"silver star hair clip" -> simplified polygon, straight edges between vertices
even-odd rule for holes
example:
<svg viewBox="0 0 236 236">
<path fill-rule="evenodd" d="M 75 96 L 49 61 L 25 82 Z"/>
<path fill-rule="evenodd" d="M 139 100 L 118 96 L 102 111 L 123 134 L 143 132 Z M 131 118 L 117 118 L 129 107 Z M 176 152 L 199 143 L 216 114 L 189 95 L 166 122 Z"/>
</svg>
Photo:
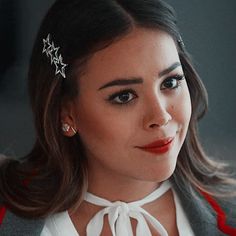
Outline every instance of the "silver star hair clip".
<svg viewBox="0 0 236 236">
<path fill-rule="evenodd" d="M 62 54 L 58 55 L 58 51 L 60 47 L 55 47 L 54 42 L 50 42 L 51 35 L 49 33 L 46 39 L 43 39 L 43 49 L 42 53 L 47 55 L 48 58 L 50 58 L 51 64 L 54 64 L 56 68 L 55 75 L 59 74 L 59 73 L 64 77 L 62 78 L 66 78 L 65 71 L 65 67 L 68 65 L 63 63 L 63 59 L 61 55 Z"/>
<path fill-rule="evenodd" d="M 181 36 L 179 34 L 179 39 L 177 40 L 180 47 L 184 50 L 185 49 L 185 45 Z"/>
</svg>

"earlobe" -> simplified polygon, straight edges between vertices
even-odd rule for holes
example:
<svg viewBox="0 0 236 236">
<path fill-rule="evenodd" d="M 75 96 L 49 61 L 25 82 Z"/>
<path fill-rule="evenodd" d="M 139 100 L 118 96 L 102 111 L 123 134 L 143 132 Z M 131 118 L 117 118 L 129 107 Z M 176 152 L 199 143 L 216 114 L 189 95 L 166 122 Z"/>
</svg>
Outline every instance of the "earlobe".
<svg viewBox="0 0 236 236">
<path fill-rule="evenodd" d="M 73 127 L 66 123 L 63 123 L 62 121 L 62 130 L 65 136 L 70 136 L 68 137 L 74 136 L 77 132 Z"/>
</svg>

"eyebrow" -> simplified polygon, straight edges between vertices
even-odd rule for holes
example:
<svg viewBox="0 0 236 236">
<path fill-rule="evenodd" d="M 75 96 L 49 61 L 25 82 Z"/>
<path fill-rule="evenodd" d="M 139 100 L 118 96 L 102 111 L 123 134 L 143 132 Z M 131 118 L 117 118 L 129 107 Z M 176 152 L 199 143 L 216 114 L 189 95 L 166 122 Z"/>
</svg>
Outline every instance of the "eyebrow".
<svg viewBox="0 0 236 236">
<path fill-rule="evenodd" d="M 117 86 L 123 86 L 133 84 L 141 84 L 143 83 L 143 79 L 140 77 L 132 77 L 128 78 L 119 78 L 109 82 L 104 85 L 97 90 L 101 90 L 108 87 Z M 169 73 L 178 67 L 182 65 L 181 64 L 180 62 L 175 62 L 169 67 L 165 69 L 158 74 L 159 76 L 160 77 L 161 77 Z"/>
<path fill-rule="evenodd" d="M 178 67 L 182 65 L 181 64 L 180 62 L 176 62 L 171 65 L 171 66 L 164 70 L 159 73 L 159 77 L 161 77 L 169 73 Z"/>
</svg>

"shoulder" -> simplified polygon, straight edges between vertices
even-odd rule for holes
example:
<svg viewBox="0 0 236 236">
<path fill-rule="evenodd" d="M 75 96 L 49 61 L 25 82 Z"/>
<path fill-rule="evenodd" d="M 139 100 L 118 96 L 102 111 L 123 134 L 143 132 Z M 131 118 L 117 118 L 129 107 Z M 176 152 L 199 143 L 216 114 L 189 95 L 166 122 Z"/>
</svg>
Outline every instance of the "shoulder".
<svg viewBox="0 0 236 236">
<path fill-rule="evenodd" d="M 226 217 L 226 222 L 227 220 L 228 225 L 233 226 L 236 228 L 236 198 L 232 198 L 230 199 L 218 200 L 220 206 L 221 206 L 223 213 L 225 213 Z"/>
<path fill-rule="evenodd" d="M 3 236 L 13 236 L 15 235 L 20 236 L 24 236 L 28 235 L 33 236 L 40 236 L 44 225 L 44 220 L 42 219 L 27 219 L 16 215 L 9 210 L 7 208 L 5 205 L 0 193 L 0 235 Z M 2 166 L 6 161 L 11 160 L 11 159 L 2 154 L 0 154 L 0 166 Z"/>
<path fill-rule="evenodd" d="M 18 216 L 9 211 L 2 203 L 1 198 L 0 201 L 0 235 L 3 236 L 11 236 L 15 235 L 20 236 L 24 236 L 28 235 L 33 236 L 40 236 L 44 225 L 44 219 L 36 219 L 38 220 L 32 219 L 28 219 L 21 217 Z"/>
<path fill-rule="evenodd" d="M 188 186 L 185 184 L 179 184 L 174 186 L 177 192 L 185 212 L 196 235 L 215 235 L 219 236 L 228 235 L 227 232 L 231 231 L 235 233 L 232 235 L 236 235 L 236 204 L 235 199 L 230 199 L 223 201 L 215 198 L 203 193 L 203 192 L 192 189 L 190 185 Z"/>
</svg>

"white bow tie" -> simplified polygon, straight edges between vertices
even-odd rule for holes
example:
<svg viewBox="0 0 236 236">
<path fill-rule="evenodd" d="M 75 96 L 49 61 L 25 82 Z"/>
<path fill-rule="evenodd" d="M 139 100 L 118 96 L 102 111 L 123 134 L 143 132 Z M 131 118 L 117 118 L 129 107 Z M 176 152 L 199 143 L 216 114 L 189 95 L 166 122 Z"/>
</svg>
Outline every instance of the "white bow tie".
<svg viewBox="0 0 236 236">
<path fill-rule="evenodd" d="M 151 232 L 148 226 L 147 221 L 154 227 L 161 236 L 168 236 L 167 232 L 160 222 L 146 211 L 141 206 L 147 203 L 151 202 L 155 200 L 161 196 L 171 188 L 171 185 L 169 181 L 165 181 L 156 190 L 141 200 L 136 201 L 127 203 L 119 201 L 111 202 L 105 199 L 99 197 L 87 192 L 84 199 L 86 201 L 96 205 L 106 207 L 99 211 L 90 221 L 87 226 L 86 231 L 86 236 L 100 236 L 103 227 L 104 221 L 104 215 L 108 214 L 108 220 L 113 236 L 133 236 L 133 233 L 130 218 L 137 219 L 136 236 L 152 236 Z"/>
</svg>

